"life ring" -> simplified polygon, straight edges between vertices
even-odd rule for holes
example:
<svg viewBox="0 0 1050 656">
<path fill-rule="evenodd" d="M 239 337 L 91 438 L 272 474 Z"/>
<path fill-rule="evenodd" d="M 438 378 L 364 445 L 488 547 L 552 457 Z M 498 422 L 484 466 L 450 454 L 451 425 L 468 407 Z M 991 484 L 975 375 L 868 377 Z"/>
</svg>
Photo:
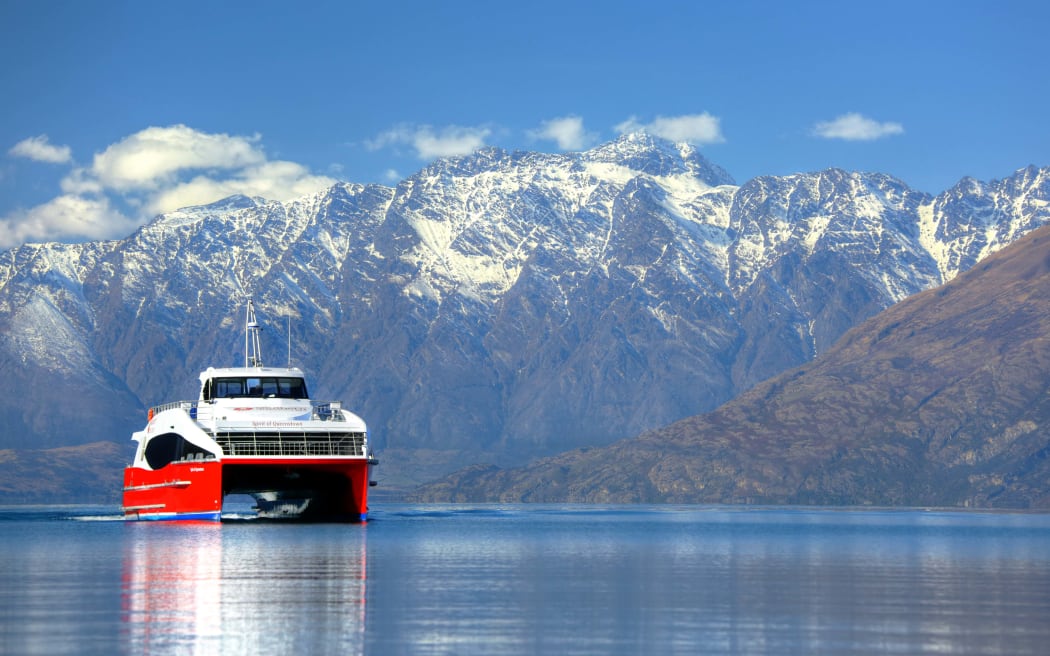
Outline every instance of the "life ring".
<svg viewBox="0 0 1050 656">
<path fill-rule="evenodd" d="M 148 412 L 148 422 L 152 421 L 152 420 L 154 416 L 154 408 L 151 407 Z"/>
</svg>

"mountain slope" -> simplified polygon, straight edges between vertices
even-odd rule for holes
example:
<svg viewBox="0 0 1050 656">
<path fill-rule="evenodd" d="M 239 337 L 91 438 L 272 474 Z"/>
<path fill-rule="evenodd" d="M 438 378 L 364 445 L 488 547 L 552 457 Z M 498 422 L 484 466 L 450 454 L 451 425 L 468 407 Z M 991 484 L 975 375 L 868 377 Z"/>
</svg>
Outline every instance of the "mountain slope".
<svg viewBox="0 0 1050 656">
<path fill-rule="evenodd" d="M 521 469 L 470 468 L 420 490 L 417 498 L 431 500 L 643 502 L 695 502 L 1050 507 L 1050 274 L 1050 227 L 1044 227 L 986 259 L 948 284 L 907 299 L 848 332 L 839 342 L 811 363 L 763 383 L 717 410 L 605 448 L 580 450 L 541 460 Z"/>
</svg>

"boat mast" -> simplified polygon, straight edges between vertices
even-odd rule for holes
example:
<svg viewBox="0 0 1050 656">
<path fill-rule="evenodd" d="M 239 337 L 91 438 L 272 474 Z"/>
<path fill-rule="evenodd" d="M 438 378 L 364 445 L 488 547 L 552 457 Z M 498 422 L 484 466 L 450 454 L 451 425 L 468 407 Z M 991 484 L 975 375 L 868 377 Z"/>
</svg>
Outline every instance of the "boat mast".
<svg viewBox="0 0 1050 656">
<path fill-rule="evenodd" d="M 263 367 L 261 352 L 259 334 L 260 328 L 256 320 L 253 301 L 252 297 L 249 297 L 247 306 L 245 336 L 245 367 Z"/>
</svg>

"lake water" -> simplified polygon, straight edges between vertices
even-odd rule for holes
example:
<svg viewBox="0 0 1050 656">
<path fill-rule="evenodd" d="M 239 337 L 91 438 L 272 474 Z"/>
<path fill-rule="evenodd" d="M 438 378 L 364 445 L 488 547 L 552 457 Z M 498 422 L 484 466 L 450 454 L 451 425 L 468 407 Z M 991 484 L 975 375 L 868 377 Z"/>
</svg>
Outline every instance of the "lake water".
<svg viewBox="0 0 1050 656">
<path fill-rule="evenodd" d="M 368 525 L 298 524 L 235 519 L 221 523 L 124 523 L 112 507 L 0 508 L 0 652 L 7 654 L 540 654 L 1050 654 L 1050 515 L 912 510 L 844 510 L 687 506 L 451 506 L 374 504 Z"/>
</svg>

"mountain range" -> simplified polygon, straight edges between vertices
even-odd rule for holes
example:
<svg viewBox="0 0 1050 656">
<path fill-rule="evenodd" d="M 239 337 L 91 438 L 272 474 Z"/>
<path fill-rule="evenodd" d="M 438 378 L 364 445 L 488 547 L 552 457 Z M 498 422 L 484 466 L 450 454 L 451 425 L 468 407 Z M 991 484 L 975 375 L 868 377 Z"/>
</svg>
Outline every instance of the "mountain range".
<svg viewBox="0 0 1050 656">
<path fill-rule="evenodd" d="M 910 297 L 851 330 L 816 360 L 767 380 L 715 410 L 604 448 L 580 449 L 511 469 L 479 464 L 421 488 L 413 498 L 428 501 L 490 501 L 809 504 L 1050 508 L 1050 256 L 1050 226 L 1045 226 L 986 259 L 945 285 Z"/>
<path fill-rule="evenodd" d="M 763 381 L 823 354 L 850 329 L 916 293 L 941 285 L 1050 220 L 1050 169 L 1027 167 L 1000 181 L 962 180 L 953 188 L 931 197 L 888 175 L 837 170 L 753 179 L 741 185 L 690 146 L 635 133 L 585 152 L 558 155 L 485 149 L 468 156 L 439 160 L 393 187 L 344 183 L 288 203 L 241 197 L 164 214 L 123 240 L 77 244 L 28 244 L 0 254 L 0 396 L 1 448 L 19 451 L 128 441 L 150 405 L 195 396 L 199 370 L 243 363 L 243 303 L 250 294 L 261 314 L 267 363 L 300 365 L 311 379 L 313 397 L 340 398 L 366 419 L 381 460 L 380 483 L 389 489 L 404 490 L 478 462 L 507 467 L 581 447 L 602 446 L 713 410 Z"/>
</svg>

